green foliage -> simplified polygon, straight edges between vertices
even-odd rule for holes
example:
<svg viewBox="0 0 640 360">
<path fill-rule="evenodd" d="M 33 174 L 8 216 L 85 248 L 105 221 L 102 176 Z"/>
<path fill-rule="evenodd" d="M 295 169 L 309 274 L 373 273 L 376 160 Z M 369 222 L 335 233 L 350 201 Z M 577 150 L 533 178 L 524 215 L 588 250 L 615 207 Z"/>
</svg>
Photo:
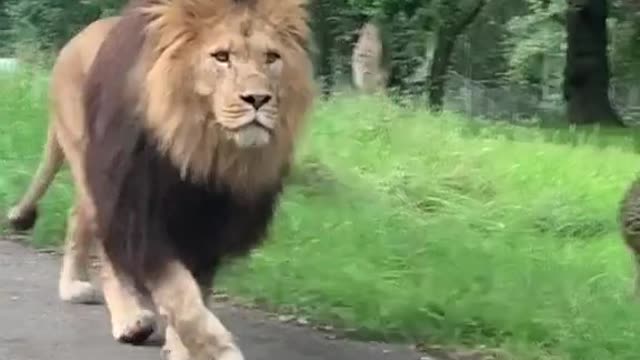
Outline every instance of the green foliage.
<svg viewBox="0 0 640 360">
<path fill-rule="evenodd" d="M 0 5 L 0 42 L 0 46 L 6 52 L 8 47 L 22 47 L 26 46 L 32 50 L 48 52 L 55 52 L 84 26 L 102 16 L 110 14 L 124 2 L 120 0 L 98 1 L 44 0 L 4 0 Z"/>
<path fill-rule="evenodd" d="M 0 57 L 9 55 L 8 49 L 10 45 L 10 19 L 7 13 L 5 4 L 5 0 L 0 0 Z"/>
<path fill-rule="evenodd" d="M 508 74 L 513 80 L 538 84 L 545 83 L 549 85 L 559 87 L 562 81 L 561 72 L 556 70 L 564 67 L 565 35 L 563 20 L 563 15 L 566 9 L 566 1 L 552 1 L 548 3 L 538 0 L 527 0 L 528 10 L 524 15 L 515 16 L 507 22 L 506 29 L 511 33 L 506 42 L 511 49 L 509 56 L 509 64 L 510 68 Z"/>
<path fill-rule="evenodd" d="M 383 44 L 387 54 L 386 63 L 390 68 L 389 77 L 389 87 L 396 88 L 402 92 L 409 92 L 424 91 L 425 78 L 420 79 L 416 82 L 413 76 L 416 71 L 425 61 L 427 54 L 427 32 L 425 24 L 427 23 L 427 10 L 423 10 L 412 13 L 400 12 L 387 16 L 382 26 L 385 35 L 383 40 Z"/>
<path fill-rule="evenodd" d="M 638 40 L 640 37 L 640 6 L 634 2 L 618 0 L 614 1 L 610 11 L 611 17 L 609 22 L 611 39 L 610 42 L 612 65 L 612 71 L 614 76 L 626 78 L 636 81 L 640 78 L 640 48 Z"/>
<path fill-rule="evenodd" d="M 70 38 L 85 24 L 92 21 L 99 16 L 99 8 L 91 5 L 77 4 L 68 1 L 50 0 L 9 0 L 7 4 L 7 12 L 12 21 L 11 36 L 15 41 L 36 44 L 43 50 L 57 49 Z"/>
<path fill-rule="evenodd" d="M 505 74 L 507 79 L 546 89 L 554 94 L 556 98 L 560 98 L 565 60 L 566 39 L 565 28 L 565 13 L 567 5 L 566 1 L 522 0 L 527 8 L 508 20 L 503 28 L 509 33 L 503 41 L 504 46 L 503 53 L 508 62 L 508 70 Z M 640 70 L 640 48 L 637 40 L 640 36 L 640 6 L 631 1 L 613 0 L 608 21 L 610 42 L 609 47 L 609 55 L 614 83 L 619 85 L 618 90 L 621 94 L 633 93 Z"/>
</svg>

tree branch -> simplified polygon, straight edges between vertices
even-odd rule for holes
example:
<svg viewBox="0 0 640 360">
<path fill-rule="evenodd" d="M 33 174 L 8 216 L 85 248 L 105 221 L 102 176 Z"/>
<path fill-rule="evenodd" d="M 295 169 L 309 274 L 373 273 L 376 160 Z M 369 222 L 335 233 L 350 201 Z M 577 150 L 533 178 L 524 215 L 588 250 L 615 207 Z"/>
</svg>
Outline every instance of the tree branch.
<svg viewBox="0 0 640 360">
<path fill-rule="evenodd" d="M 462 17 L 453 25 L 451 29 L 453 33 L 458 34 L 462 32 L 467 27 L 471 24 L 478 15 L 482 9 L 483 9 L 487 2 L 487 0 L 478 0 L 475 6 L 469 13 Z"/>
</svg>

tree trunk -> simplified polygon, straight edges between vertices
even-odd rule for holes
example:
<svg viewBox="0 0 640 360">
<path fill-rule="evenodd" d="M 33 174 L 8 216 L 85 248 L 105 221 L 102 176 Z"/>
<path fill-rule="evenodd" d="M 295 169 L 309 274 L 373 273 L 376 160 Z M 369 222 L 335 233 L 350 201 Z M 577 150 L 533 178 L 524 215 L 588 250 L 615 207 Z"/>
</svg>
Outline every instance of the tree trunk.
<svg viewBox="0 0 640 360">
<path fill-rule="evenodd" d="M 436 39 L 436 43 L 429 72 L 428 93 L 429 105 L 433 111 L 438 111 L 442 110 L 444 100 L 446 77 L 451 62 L 451 58 L 457 39 L 476 18 L 486 3 L 486 0 L 478 0 L 474 7 L 466 14 L 461 14 L 462 11 L 451 1 L 453 8 L 449 14 L 453 18 L 449 21 L 446 21 L 439 29 Z"/>
<path fill-rule="evenodd" d="M 316 76 L 320 78 L 322 92 L 324 96 L 330 95 L 334 85 L 334 79 L 332 55 L 333 45 L 333 36 L 330 21 L 330 13 L 326 1 L 318 0 L 312 1 L 312 10 L 315 15 L 312 19 L 312 26 L 315 37 L 315 41 L 317 46 L 316 51 L 315 64 Z"/>
<path fill-rule="evenodd" d="M 429 72 L 428 92 L 429 104 L 432 110 L 436 111 L 440 111 L 443 106 L 445 91 L 446 74 L 450 64 L 451 55 L 454 48 L 457 35 L 443 31 L 439 31 L 436 40 L 436 46 L 434 50 L 431 66 Z"/>
<path fill-rule="evenodd" d="M 566 23 L 567 38 L 566 61 L 564 72 L 563 92 L 566 105 L 566 111 L 568 122 L 572 124 L 585 124 L 602 123 L 619 126 L 625 126 L 612 106 L 608 93 L 610 73 L 607 51 L 607 34 L 606 19 L 608 15 L 607 0 L 568 0 Z"/>
</svg>

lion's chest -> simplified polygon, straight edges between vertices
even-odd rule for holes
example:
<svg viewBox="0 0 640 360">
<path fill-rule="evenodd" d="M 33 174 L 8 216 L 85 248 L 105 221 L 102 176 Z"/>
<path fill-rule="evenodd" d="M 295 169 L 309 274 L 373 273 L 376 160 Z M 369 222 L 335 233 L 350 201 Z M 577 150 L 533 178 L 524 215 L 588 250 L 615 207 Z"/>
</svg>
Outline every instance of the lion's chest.
<svg viewBox="0 0 640 360">
<path fill-rule="evenodd" d="M 230 192 L 223 190 L 210 190 L 187 183 L 179 183 L 171 188 L 163 197 L 162 212 L 159 217 L 174 249 L 181 255 L 182 259 L 195 268 L 205 267 L 223 257 L 243 254 L 258 243 L 266 235 L 267 227 L 274 213 L 277 194 L 274 192 L 265 194 L 250 202 L 239 202 Z"/>
<path fill-rule="evenodd" d="M 138 144 L 133 161 L 121 184 L 113 220 L 108 241 L 111 249 L 126 249 L 126 263 L 140 266 L 135 272 L 155 272 L 157 265 L 175 257 L 186 264 L 194 274 L 212 272 L 223 257 L 242 255 L 258 244 L 265 236 L 274 212 L 282 185 L 261 192 L 251 200 L 243 200 L 224 187 L 197 184 L 181 179 L 178 171 L 167 158 L 160 156 L 153 146 Z"/>
</svg>

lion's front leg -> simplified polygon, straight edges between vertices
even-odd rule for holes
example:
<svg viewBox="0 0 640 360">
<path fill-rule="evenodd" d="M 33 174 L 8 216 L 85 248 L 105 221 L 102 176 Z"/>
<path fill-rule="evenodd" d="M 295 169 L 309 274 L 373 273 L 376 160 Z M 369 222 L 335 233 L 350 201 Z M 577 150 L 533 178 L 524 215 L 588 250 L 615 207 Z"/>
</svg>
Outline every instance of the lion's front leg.
<svg viewBox="0 0 640 360">
<path fill-rule="evenodd" d="M 192 360 L 189 352 L 182 342 L 175 329 L 171 326 L 167 326 L 165 334 L 165 343 L 162 349 L 162 360 Z"/>
<path fill-rule="evenodd" d="M 110 262 L 106 256 L 102 256 L 102 286 L 104 295 L 111 318 L 112 335 L 116 341 L 124 343 L 136 344 L 140 344 L 147 340 L 154 331 L 155 319 L 155 314 L 150 305 L 144 304 L 145 300 L 149 300 L 137 291 L 130 280 L 122 275 L 115 272 Z"/>
<path fill-rule="evenodd" d="M 243 360 L 244 357 L 234 341 L 233 336 L 207 307 L 204 301 L 198 284 L 189 271 L 180 263 L 172 261 L 167 266 L 162 275 L 147 284 L 153 299 L 160 313 L 167 318 L 167 341 L 172 336 L 178 336 L 173 341 L 180 340 L 190 355 L 190 360 Z M 184 360 L 177 356 L 174 360 Z"/>
<path fill-rule="evenodd" d="M 70 212 L 68 219 L 62 263 L 59 281 L 59 296 L 63 301 L 78 304 L 93 304 L 102 303 L 102 297 L 99 291 L 90 283 L 88 271 L 90 253 L 93 237 L 90 226 L 90 220 L 87 213 L 77 200 Z"/>
</svg>

